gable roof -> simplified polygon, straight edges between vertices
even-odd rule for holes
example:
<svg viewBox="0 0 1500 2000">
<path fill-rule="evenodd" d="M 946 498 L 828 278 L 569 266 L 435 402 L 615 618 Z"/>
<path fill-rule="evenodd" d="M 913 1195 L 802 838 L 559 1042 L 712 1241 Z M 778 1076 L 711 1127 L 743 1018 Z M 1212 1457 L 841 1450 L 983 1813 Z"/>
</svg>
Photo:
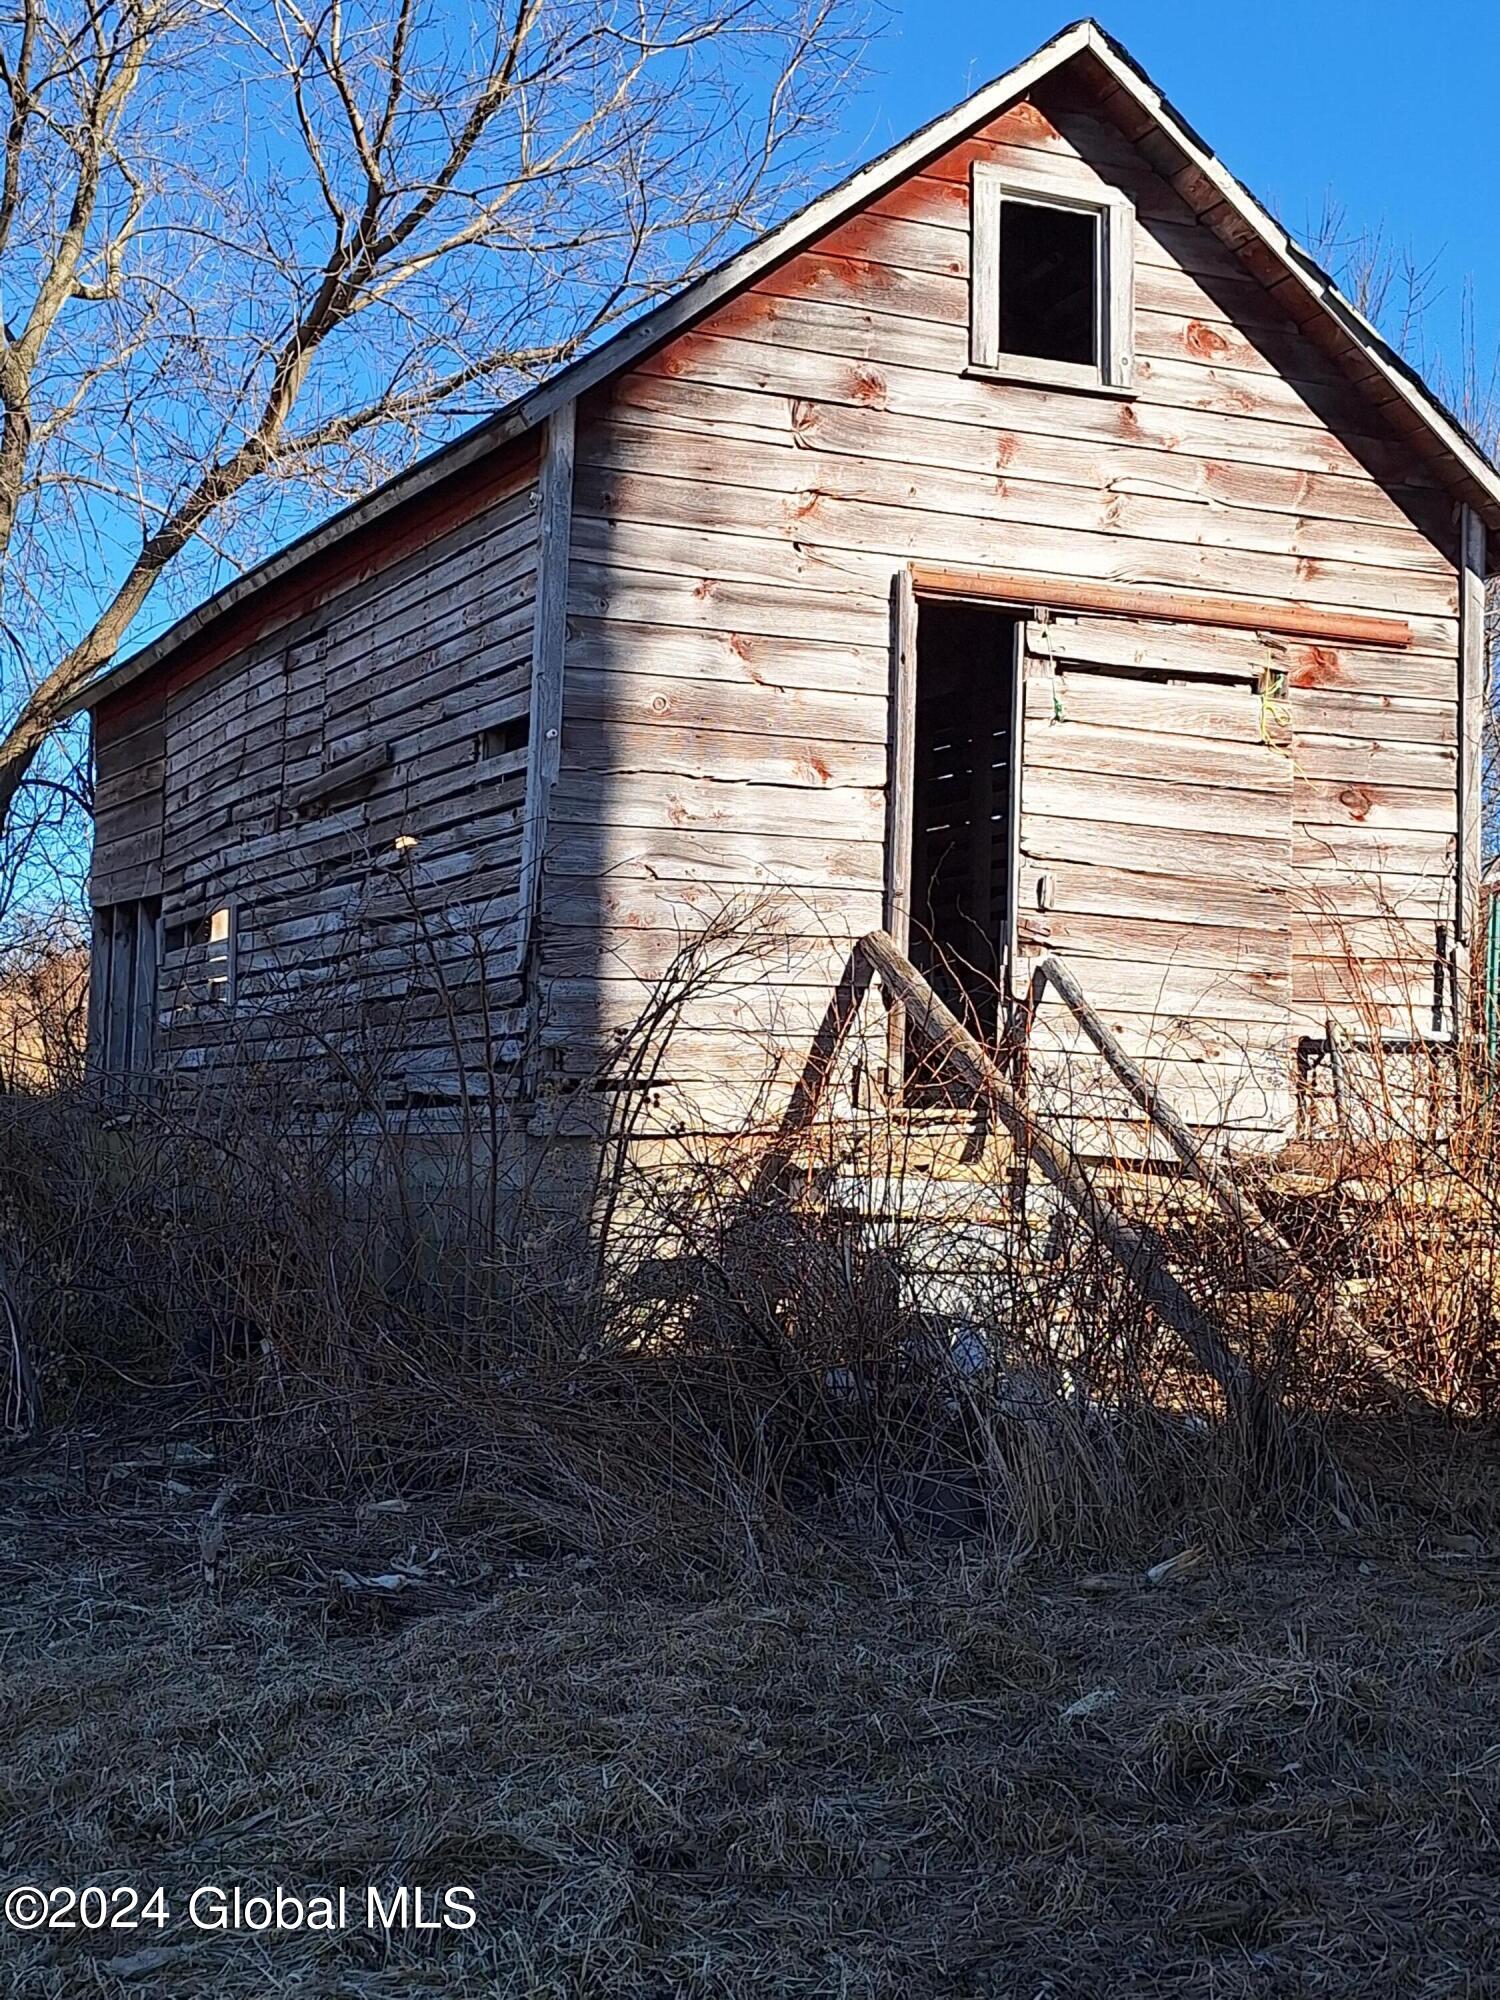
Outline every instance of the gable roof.
<svg viewBox="0 0 1500 2000">
<path fill-rule="evenodd" d="M 1070 24 L 1029 57 L 551 377 L 234 580 L 137 652 L 101 672 L 70 708 L 75 713 L 155 669 L 229 611 L 382 516 L 534 428 L 559 408 L 635 362 L 795 252 L 860 209 L 1071 62 L 1090 64 L 1114 114 L 1151 165 L 1276 295 L 1303 332 L 1336 352 L 1358 384 L 1453 490 L 1483 517 L 1500 556 L 1500 472 L 1456 416 L 1338 288 L 1334 281 L 1226 168 L 1123 47 L 1091 18 Z"/>
</svg>

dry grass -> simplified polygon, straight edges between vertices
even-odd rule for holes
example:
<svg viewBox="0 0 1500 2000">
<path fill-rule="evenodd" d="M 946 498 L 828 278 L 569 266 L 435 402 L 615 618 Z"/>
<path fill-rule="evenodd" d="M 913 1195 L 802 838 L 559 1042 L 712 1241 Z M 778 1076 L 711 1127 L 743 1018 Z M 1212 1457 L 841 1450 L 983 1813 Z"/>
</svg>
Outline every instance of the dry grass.
<svg viewBox="0 0 1500 2000">
<path fill-rule="evenodd" d="M 472 1886 L 481 1920 L 470 1935 L 206 1937 L 189 1930 L 0 1943 L 16 2000 L 109 1996 L 722 1996 L 1475 1996 L 1500 1991 L 1500 1930 L 1492 1917 L 1500 1727 L 1500 1501 L 1493 1442 L 1500 1165 L 1494 1079 L 1479 1065 L 1439 1082 L 1380 1067 L 1345 1078 L 1342 1127 L 1262 1176 L 1257 1193 L 1316 1274 L 1304 1297 L 1269 1297 L 1251 1244 L 1159 1176 L 1131 1197 L 1184 1286 L 1258 1369 L 1284 1421 L 1272 1432 L 1203 1375 L 1093 1242 L 1058 1213 L 996 1219 L 1008 1182 L 861 1212 L 859 1190 L 921 1177 L 877 1119 L 810 1125 L 770 1175 L 764 1134 L 637 1172 L 629 1110 L 609 1139 L 586 1255 L 528 1216 L 508 1235 L 462 1185 L 440 1255 L 400 1185 L 394 1209 L 347 1200 L 356 1132 L 249 1115 L 222 1091 L 103 1119 L 86 1099 L 0 1100 L 0 1262 L 49 1426 L 7 1451 L 0 1515 L 0 1879 L 323 1889 L 339 1884 Z M 1410 1393 L 1400 1408 L 1342 1329 L 1342 1300 Z M 649 1077 L 672 1001 L 621 1064 Z M 13 1368 L 0 1415 L 17 1434 L 29 1421 Z"/>
<path fill-rule="evenodd" d="M 1494 1899 L 1495 1744 L 1500 1733 L 1500 1579 L 1492 1501 L 1477 1486 L 1468 1529 L 1443 1531 L 1388 1510 L 1381 1527 L 1208 1563 L 1156 1588 L 1132 1565 L 1103 1575 L 1009 1567 L 952 1549 L 907 1561 L 825 1545 L 731 1577 L 638 1548 L 539 1550 L 502 1495 L 373 1516 L 350 1508 L 267 1513 L 236 1503 L 216 1591 L 201 1582 L 198 1532 L 222 1468 L 122 1441 L 59 1436 L 11 1475 L 3 1524 L 4 1878 L 311 1886 L 390 1881 L 474 1887 L 481 1920 L 473 1934 L 429 1940 L 192 1934 L 2 1945 L 15 2000 L 101 1995 L 610 1995 L 1480 1995 L 1500 1978 Z M 383 1569 L 413 1550 L 429 1578 L 407 1596 L 351 1592 L 335 1574 Z"/>
</svg>

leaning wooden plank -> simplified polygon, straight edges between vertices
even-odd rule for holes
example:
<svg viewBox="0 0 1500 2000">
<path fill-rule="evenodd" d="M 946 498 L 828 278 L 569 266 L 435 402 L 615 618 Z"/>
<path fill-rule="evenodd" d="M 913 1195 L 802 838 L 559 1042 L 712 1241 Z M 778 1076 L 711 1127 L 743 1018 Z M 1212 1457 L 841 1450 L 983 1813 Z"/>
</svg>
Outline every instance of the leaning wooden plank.
<svg viewBox="0 0 1500 2000">
<path fill-rule="evenodd" d="M 1090 1041 L 1183 1162 L 1189 1165 L 1248 1236 L 1269 1238 L 1276 1234 L 1247 1197 L 1238 1189 L 1231 1176 L 1205 1153 L 1202 1142 L 1192 1133 L 1148 1074 L 1131 1058 L 1087 998 L 1079 982 L 1055 954 L 1048 954 L 1039 961 L 1034 978 L 1034 995 L 1040 990 L 1036 982 L 1050 983 L 1067 1004 Z M 1288 1247 L 1276 1238 L 1278 1256 L 1290 1255 Z"/>
<path fill-rule="evenodd" d="M 1189 1128 L 1209 1128 L 1216 1144 L 1240 1147 L 1247 1131 L 1273 1138 L 1278 1147 L 1285 1144 L 1289 1062 L 1286 1048 L 1245 1052 L 1234 1063 L 1146 1059 L 1146 1071 Z M 1079 1138 L 1080 1125 L 1102 1117 L 1148 1127 L 1139 1106 L 1080 1030 L 1078 1039 L 1084 1046 L 1062 1053 L 1045 1048 L 1027 1050 L 1027 1102 L 1034 1115 L 1063 1111 L 1074 1148 L 1097 1161 L 1099 1155 Z"/>
<path fill-rule="evenodd" d="M 379 745 L 342 761 L 292 789 L 288 801 L 296 812 L 305 812 L 327 800 L 371 783 L 379 772 L 392 764 L 392 753 L 389 745 Z"/>
<path fill-rule="evenodd" d="M 954 1070 L 990 1103 L 1007 1130 L 1111 1254 L 1157 1315 L 1184 1339 L 1193 1355 L 1235 1404 L 1258 1400 L 1256 1382 L 1244 1361 L 1232 1352 L 1221 1334 L 1168 1269 L 1164 1249 L 1151 1234 L 1125 1218 L 1103 1198 L 1071 1148 L 1032 1122 L 996 1062 L 948 1009 L 888 935 L 876 931 L 862 938 L 859 950 L 879 974 L 889 996 L 905 1006 L 908 1023 L 925 1042 L 941 1051 Z"/>
</svg>

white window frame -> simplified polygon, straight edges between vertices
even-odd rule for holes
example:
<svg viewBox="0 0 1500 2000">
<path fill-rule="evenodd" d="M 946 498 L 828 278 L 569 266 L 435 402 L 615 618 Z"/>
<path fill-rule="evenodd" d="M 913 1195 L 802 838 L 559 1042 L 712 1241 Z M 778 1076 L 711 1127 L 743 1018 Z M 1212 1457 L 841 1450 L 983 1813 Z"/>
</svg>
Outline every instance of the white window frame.
<svg viewBox="0 0 1500 2000">
<path fill-rule="evenodd" d="M 1032 184 L 996 166 L 980 162 L 972 167 L 971 217 L 970 373 L 990 378 L 1122 396 L 1134 394 L 1134 206 L 1125 196 L 1075 197 Z M 1098 218 L 1096 286 L 1099 320 L 1096 332 L 1098 363 L 1081 363 L 1005 353 L 1000 349 L 1001 209 L 1006 199 L 1090 215 Z"/>
</svg>

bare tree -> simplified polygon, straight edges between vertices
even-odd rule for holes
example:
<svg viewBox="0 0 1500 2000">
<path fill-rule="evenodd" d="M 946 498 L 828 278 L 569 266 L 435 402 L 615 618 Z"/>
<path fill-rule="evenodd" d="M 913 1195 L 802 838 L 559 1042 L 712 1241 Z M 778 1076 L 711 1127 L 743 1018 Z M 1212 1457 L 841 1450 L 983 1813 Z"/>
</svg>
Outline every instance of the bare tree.
<svg viewBox="0 0 1500 2000">
<path fill-rule="evenodd" d="M 303 523 L 318 505 L 365 490 L 429 443 L 565 361 L 624 315 L 712 262 L 788 202 L 860 46 L 858 0 L 38 0 L 22 0 L 0 28 L 0 646 L 0 826 L 25 786 L 69 783 L 67 764 L 45 759 L 64 707 L 106 662 L 164 582 L 169 602 L 196 594 Z"/>
</svg>

